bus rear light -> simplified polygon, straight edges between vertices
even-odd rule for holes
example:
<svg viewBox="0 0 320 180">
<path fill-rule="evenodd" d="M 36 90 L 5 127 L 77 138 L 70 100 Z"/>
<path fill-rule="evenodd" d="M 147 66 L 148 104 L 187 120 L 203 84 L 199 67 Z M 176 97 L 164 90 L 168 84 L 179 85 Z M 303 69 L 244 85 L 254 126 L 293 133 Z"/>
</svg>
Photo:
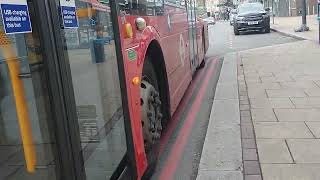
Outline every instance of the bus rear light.
<svg viewBox="0 0 320 180">
<path fill-rule="evenodd" d="M 140 85 L 141 82 L 139 77 L 137 76 L 133 78 L 132 81 L 133 85 Z"/>
<path fill-rule="evenodd" d="M 133 31 L 132 27 L 130 23 L 125 23 L 124 28 L 125 26 L 124 30 L 125 28 L 125 37 L 128 38 L 132 38 L 133 36 Z"/>
</svg>

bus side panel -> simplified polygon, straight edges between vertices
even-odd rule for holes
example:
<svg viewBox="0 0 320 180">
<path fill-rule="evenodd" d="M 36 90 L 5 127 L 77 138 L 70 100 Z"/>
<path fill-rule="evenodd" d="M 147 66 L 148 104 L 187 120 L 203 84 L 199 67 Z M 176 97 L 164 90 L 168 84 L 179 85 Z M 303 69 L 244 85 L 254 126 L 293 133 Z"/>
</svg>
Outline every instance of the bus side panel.
<svg viewBox="0 0 320 180">
<path fill-rule="evenodd" d="M 127 89 L 129 100 L 130 114 L 132 127 L 133 137 L 135 149 L 137 170 L 138 170 L 138 177 L 141 177 L 144 173 L 148 166 L 145 152 L 144 147 L 142 128 L 141 121 L 140 90 L 141 92 L 140 85 L 134 85 L 132 82 L 133 78 L 137 77 L 142 78 L 142 74 L 143 66 L 148 47 L 153 40 L 157 40 L 162 48 L 161 40 L 157 30 L 151 25 L 153 21 L 154 23 L 155 18 L 159 18 L 158 20 L 164 19 L 164 17 L 160 17 L 140 16 L 146 20 L 147 27 L 143 31 L 138 31 L 135 27 L 135 21 L 138 16 L 124 16 L 119 18 L 120 30 L 121 34 L 122 46 L 123 47 L 122 51 L 124 59 L 125 69 L 128 89 Z M 125 38 L 125 31 L 124 24 L 129 22 L 132 26 L 133 34 L 133 38 Z M 129 59 L 129 52 L 135 52 L 137 55 L 136 59 Z M 167 63 L 165 67 L 168 67 Z"/>
<path fill-rule="evenodd" d="M 165 5 L 165 16 L 166 18 L 164 24 L 155 24 L 156 30 L 157 28 L 161 37 L 161 42 L 165 61 L 167 65 L 168 79 L 170 95 L 170 101 L 171 105 L 170 109 L 172 114 L 174 113 L 184 94 L 184 93 L 192 79 L 191 73 L 189 51 L 188 30 L 187 13 L 185 9 L 168 5 Z"/>
<path fill-rule="evenodd" d="M 136 163 L 137 169 L 138 179 L 140 179 L 146 170 L 148 165 L 144 147 L 143 134 L 142 135 L 141 117 L 140 94 L 140 85 L 136 85 L 132 83 L 132 79 L 136 77 L 140 77 L 141 79 L 142 65 L 138 64 L 142 51 L 141 44 L 144 44 L 140 38 L 137 38 L 137 32 L 133 27 L 133 38 L 126 38 L 124 25 L 127 23 L 134 24 L 135 17 L 129 16 L 123 16 L 119 18 L 119 27 L 122 47 L 122 51 L 124 63 L 126 81 L 127 89 L 128 101 L 128 105 L 130 113 L 130 117 L 132 129 L 132 133 L 134 146 Z M 137 53 L 137 59 L 129 59 L 128 55 L 129 51 Z"/>
</svg>

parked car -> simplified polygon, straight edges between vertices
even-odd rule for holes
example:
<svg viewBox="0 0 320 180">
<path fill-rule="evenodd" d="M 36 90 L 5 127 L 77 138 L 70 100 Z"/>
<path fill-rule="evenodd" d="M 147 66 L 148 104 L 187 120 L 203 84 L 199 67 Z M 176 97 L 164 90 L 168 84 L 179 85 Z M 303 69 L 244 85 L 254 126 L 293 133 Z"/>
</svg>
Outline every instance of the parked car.
<svg viewBox="0 0 320 180">
<path fill-rule="evenodd" d="M 239 5 L 237 9 L 237 14 L 234 19 L 234 34 L 239 36 L 240 32 L 257 31 L 268 33 L 270 32 L 270 16 L 268 12 L 270 9 L 268 8 L 264 9 L 263 5 L 260 3 L 246 3 Z"/>
<path fill-rule="evenodd" d="M 236 17 L 237 11 L 236 9 L 232 9 L 229 14 L 229 17 L 230 25 L 233 25 L 234 19 L 235 15 Z"/>
<path fill-rule="evenodd" d="M 206 17 L 208 18 L 204 18 L 203 21 L 205 22 L 209 25 L 214 25 L 215 23 L 215 19 L 212 17 Z"/>
</svg>

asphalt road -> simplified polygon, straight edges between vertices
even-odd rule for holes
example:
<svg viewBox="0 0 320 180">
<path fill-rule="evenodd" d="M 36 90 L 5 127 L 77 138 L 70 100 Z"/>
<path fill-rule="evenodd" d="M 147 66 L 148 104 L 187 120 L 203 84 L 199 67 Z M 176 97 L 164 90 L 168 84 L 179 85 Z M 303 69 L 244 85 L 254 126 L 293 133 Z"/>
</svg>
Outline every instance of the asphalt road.
<svg viewBox="0 0 320 180">
<path fill-rule="evenodd" d="M 287 43 L 297 41 L 296 39 L 273 32 L 266 34 L 246 34 L 238 36 L 234 36 L 232 26 L 227 22 L 218 22 L 214 25 L 209 27 L 209 36 L 210 46 L 206 55 L 207 61 L 206 66 L 198 71 L 195 76 L 177 110 L 164 133 L 161 139 L 161 145 L 160 158 L 152 180 L 168 180 L 172 179 L 183 180 L 196 179 L 201 153 L 206 132 L 214 95 L 216 84 L 219 77 L 220 70 L 223 59 L 223 55 L 227 53 L 266 46 L 271 46 L 277 44 Z"/>
<path fill-rule="evenodd" d="M 212 26 L 209 26 L 209 34 L 210 48 L 207 53 L 207 57 L 214 56 L 222 56 L 227 53 L 232 52 L 239 51 L 256 48 L 261 47 L 269 46 L 297 41 L 298 40 L 291 37 L 285 36 L 276 32 L 266 33 L 265 34 L 261 33 L 246 33 L 236 36 L 234 35 L 233 31 L 233 27 L 227 22 L 221 21 Z"/>
</svg>

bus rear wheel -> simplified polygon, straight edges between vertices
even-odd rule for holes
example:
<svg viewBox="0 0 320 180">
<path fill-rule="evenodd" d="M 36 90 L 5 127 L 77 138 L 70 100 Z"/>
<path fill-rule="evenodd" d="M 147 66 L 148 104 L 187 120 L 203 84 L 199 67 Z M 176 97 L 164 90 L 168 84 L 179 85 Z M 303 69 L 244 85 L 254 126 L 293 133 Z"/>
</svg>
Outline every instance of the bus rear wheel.
<svg viewBox="0 0 320 180">
<path fill-rule="evenodd" d="M 141 85 L 141 103 L 142 119 L 142 123 L 144 142 L 146 152 L 148 153 L 152 148 L 159 140 L 161 135 L 162 128 L 161 121 L 162 117 L 161 108 L 161 102 L 160 98 L 159 93 L 152 84 L 145 80 L 142 80 Z"/>
<path fill-rule="evenodd" d="M 155 169 L 157 162 L 159 154 L 160 144 L 160 140 L 162 129 L 162 122 L 163 116 L 161 99 L 159 93 L 159 87 L 156 72 L 153 65 L 148 57 L 146 57 L 143 68 L 142 78 L 141 85 L 141 96 L 140 100 L 141 108 L 141 114 L 142 118 L 141 121 L 142 125 L 144 142 L 145 150 L 147 157 L 148 164 L 148 168 L 144 175 L 142 179 L 149 179 L 152 175 L 152 174 Z"/>
</svg>

